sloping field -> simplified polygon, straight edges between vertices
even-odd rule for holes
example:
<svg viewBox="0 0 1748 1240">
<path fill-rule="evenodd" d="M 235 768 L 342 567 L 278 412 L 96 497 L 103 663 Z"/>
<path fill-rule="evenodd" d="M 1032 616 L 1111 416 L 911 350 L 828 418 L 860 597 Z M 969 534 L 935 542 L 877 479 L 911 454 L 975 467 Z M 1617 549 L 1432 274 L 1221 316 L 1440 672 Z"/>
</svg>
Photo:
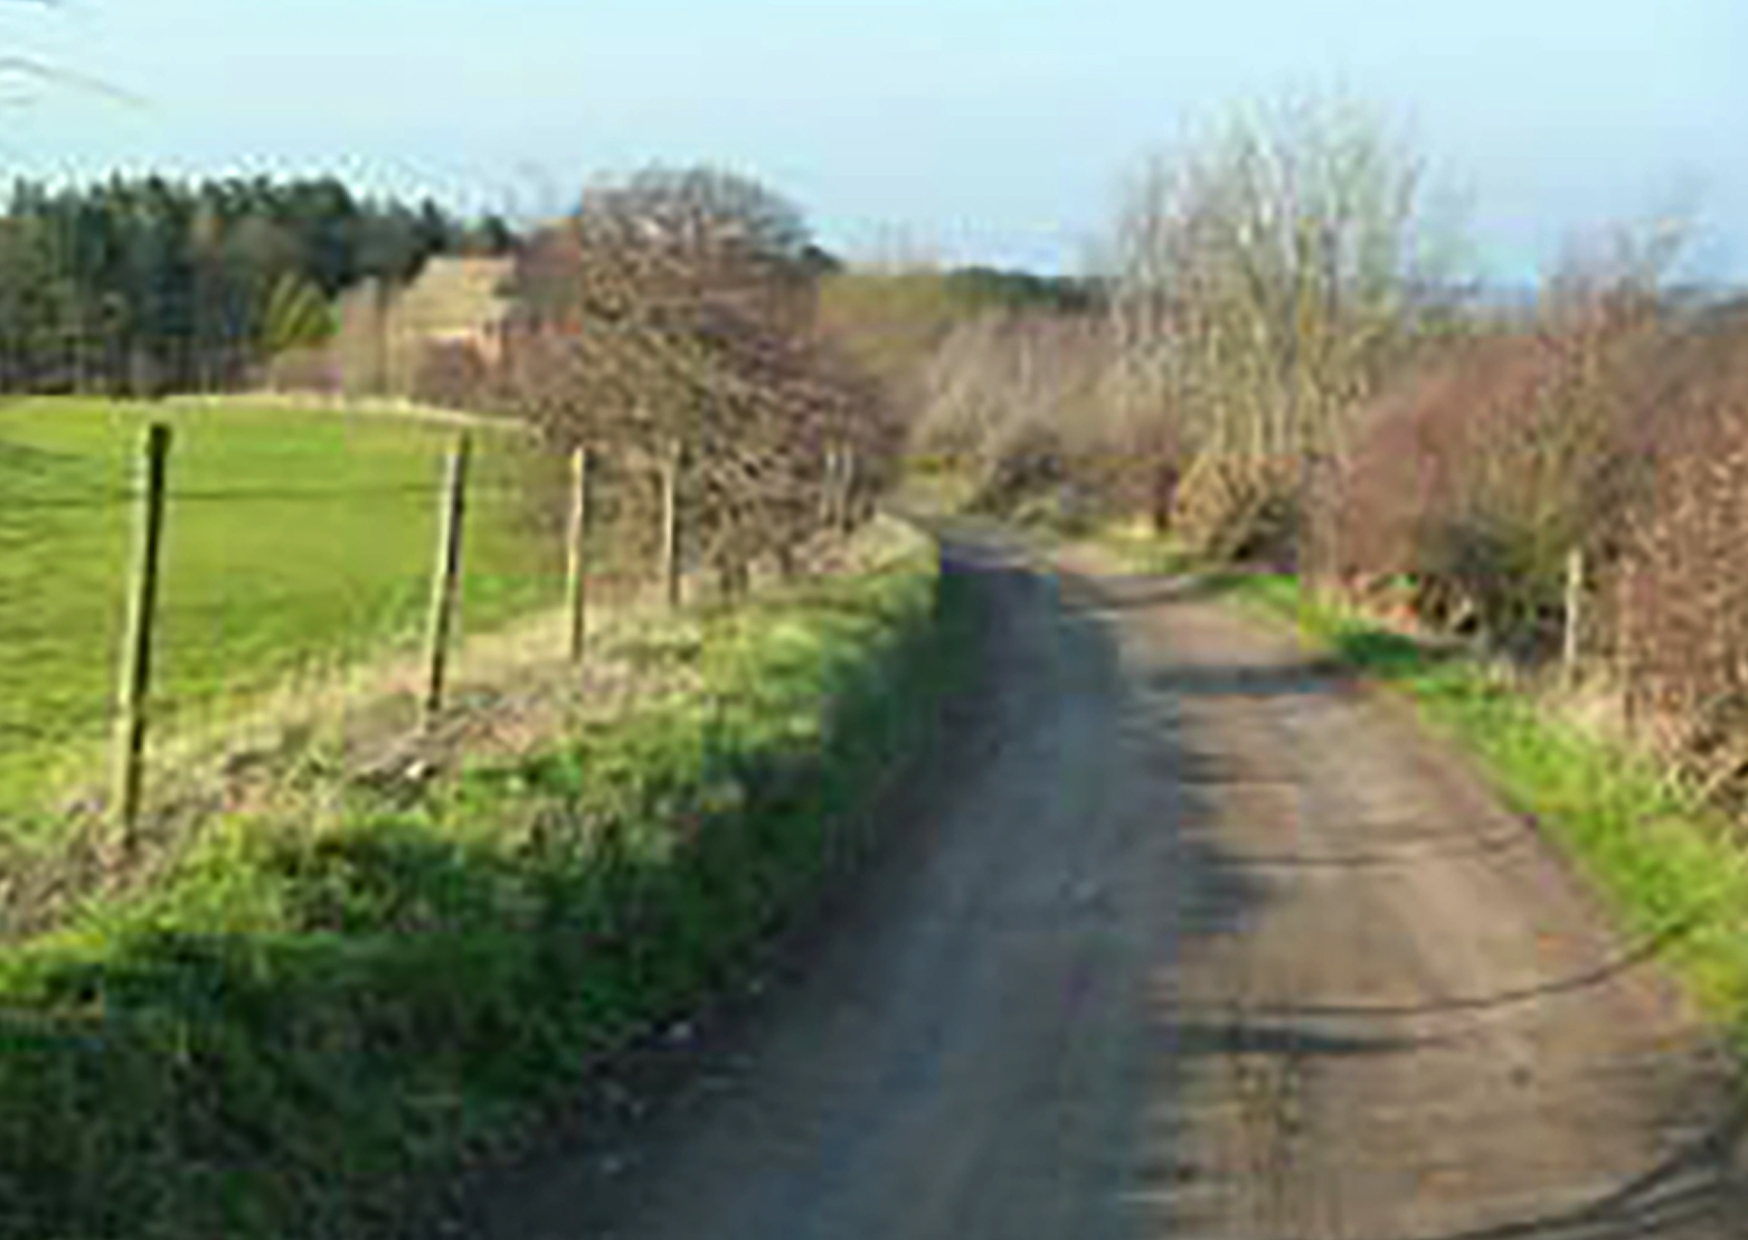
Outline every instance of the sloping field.
<svg viewBox="0 0 1748 1240">
<path fill-rule="evenodd" d="M 132 490 L 141 429 L 150 417 L 174 426 L 154 710 L 167 728 L 233 708 L 291 677 L 403 644 L 416 635 L 428 590 L 443 450 L 455 431 L 411 420 L 248 404 L 155 407 L 82 400 L 36 400 L 0 407 L 0 812 L 25 809 L 55 783 L 96 773 L 111 707 L 118 644 L 125 608 Z M 513 437 L 486 430 L 477 434 L 466 555 L 464 624 L 477 630 L 559 597 L 557 549 L 534 534 Z"/>
</svg>

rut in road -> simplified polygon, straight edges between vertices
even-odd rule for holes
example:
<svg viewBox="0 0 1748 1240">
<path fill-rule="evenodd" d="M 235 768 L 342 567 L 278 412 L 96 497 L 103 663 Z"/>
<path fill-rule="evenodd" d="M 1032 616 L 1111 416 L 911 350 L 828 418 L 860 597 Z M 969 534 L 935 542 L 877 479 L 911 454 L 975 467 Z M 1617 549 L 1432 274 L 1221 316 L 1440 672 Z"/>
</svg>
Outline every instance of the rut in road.
<svg viewBox="0 0 1748 1240">
<path fill-rule="evenodd" d="M 1245 1237 L 1257 1240 L 1598 1240 L 1650 1236 L 1703 1240 L 1748 1234 L 1731 1067 L 1646 951 L 1621 942 L 1541 840 L 1391 708 L 1322 673 L 1285 637 L 1252 627 L 1181 583 L 1032 568 L 1016 551 L 950 544 L 953 569 L 974 583 L 987 629 L 988 688 L 927 793 L 885 825 L 894 845 L 793 971 L 740 1026 L 698 1053 L 699 1065 L 651 1117 L 509 1176 L 480 1206 L 479 1232 L 506 1240 L 966 1240 Z"/>
</svg>

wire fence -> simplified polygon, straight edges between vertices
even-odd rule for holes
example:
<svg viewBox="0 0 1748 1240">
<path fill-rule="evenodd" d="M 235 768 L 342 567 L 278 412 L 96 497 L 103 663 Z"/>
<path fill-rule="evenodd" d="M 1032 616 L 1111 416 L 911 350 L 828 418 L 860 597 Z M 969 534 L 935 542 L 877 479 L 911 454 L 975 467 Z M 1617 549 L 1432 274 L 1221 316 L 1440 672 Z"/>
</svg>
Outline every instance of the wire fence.
<svg viewBox="0 0 1748 1240">
<path fill-rule="evenodd" d="M 601 530 L 564 520 L 568 471 L 518 436 L 451 427 L 356 421 L 341 428 L 308 413 L 282 414 L 327 444 L 274 443 L 271 423 L 245 451 L 198 415 L 165 420 L 166 453 L 156 479 L 130 425 L 78 428 L 83 447 L 30 441 L 35 426 L 0 420 L 0 829 L 95 800 L 114 821 L 135 818 L 139 801 L 125 790 L 142 775 L 153 742 L 229 716 L 296 681 L 318 682 L 361 660 L 415 655 L 424 663 L 427 713 L 442 711 L 444 660 L 466 635 L 586 597 L 578 583 L 613 566 L 600 562 Z M 128 754 L 131 719 L 141 728 L 140 755 Z M 156 581 L 141 581 L 146 561 L 162 562 Z"/>
</svg>

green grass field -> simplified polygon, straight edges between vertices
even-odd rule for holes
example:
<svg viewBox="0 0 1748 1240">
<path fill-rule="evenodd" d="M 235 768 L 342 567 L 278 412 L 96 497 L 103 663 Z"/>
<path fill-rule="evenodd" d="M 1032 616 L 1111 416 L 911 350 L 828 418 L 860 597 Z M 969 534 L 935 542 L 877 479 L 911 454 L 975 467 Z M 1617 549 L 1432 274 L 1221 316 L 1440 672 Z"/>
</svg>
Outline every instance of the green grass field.
<svg viewBox="0 0 1748 1240">
<path fill-rule="evenodd" d="M 144 406 L 81 400 L 34 400 L 0 406 L 0 812 L 27 808 L 55 784 L 100 774 L 123 615 L 134 478 L 142 426 L 158 417 L 174 425 L 155 698 L 166 727 L 233 709 L 291 676 L 386 651 L 416 637 L 428 591 L 442 453 L 454 431 L 409 419 L 238 403 L 218 407 Z M 487 430 L 477 434 L 465 584 L 464 624 L 481 629 L 559 597 L 556 549 L 535 537 L 517 481 L 515 437 Z"/>
</svg>

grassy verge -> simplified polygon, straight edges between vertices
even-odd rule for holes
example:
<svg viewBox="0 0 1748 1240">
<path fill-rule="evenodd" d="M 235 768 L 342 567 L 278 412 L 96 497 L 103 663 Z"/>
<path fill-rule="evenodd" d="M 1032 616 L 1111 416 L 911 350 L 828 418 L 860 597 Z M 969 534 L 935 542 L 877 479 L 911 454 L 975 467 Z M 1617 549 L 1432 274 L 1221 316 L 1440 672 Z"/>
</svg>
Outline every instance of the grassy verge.
<svg viewBox="0 0 1748 1240">
<path fill-rule="evenodd" d="M 688 1007 L 723 980 L 864 832 L 853 813 L 898 761 L 927 744 L 933 703 L 957 665 L 963 607 L 921 542 L 878 572 L 810 584 L 648 639 L 645 657 L 686 662 L 692 687 L 507 765 L 477 767 L 434 786 L 344 790 L 336 809 L 261 813 L 225 823 L 148 896 L 92 909 L 65 931 L 0 957 L 0 1238 L 389 1235 L 411 1190 L 574 1087 L 592 1065 Z"/>
<path fill-rule="evenodd" d="M 1208 585 L 1259 614 L 1295 623 L 1304 637 L 1354 671 L 1405 695 L 1432 729 L 1474 755 L 1508 804 L 1532 816 L 1605 896 L 1629 932 L 1667 942 L 1667 958 L 1705 1008 L 1733 1031 L 1739 1043 L 1748 1049 L 1748 853 L 1729 823 L 1678 788 L 1646 757 L 1578 727 L 1537 697 L 1470 655 L 1419 643 L 1302 589 L 1292 576 L 1210 575 Z"/>
</svg>

